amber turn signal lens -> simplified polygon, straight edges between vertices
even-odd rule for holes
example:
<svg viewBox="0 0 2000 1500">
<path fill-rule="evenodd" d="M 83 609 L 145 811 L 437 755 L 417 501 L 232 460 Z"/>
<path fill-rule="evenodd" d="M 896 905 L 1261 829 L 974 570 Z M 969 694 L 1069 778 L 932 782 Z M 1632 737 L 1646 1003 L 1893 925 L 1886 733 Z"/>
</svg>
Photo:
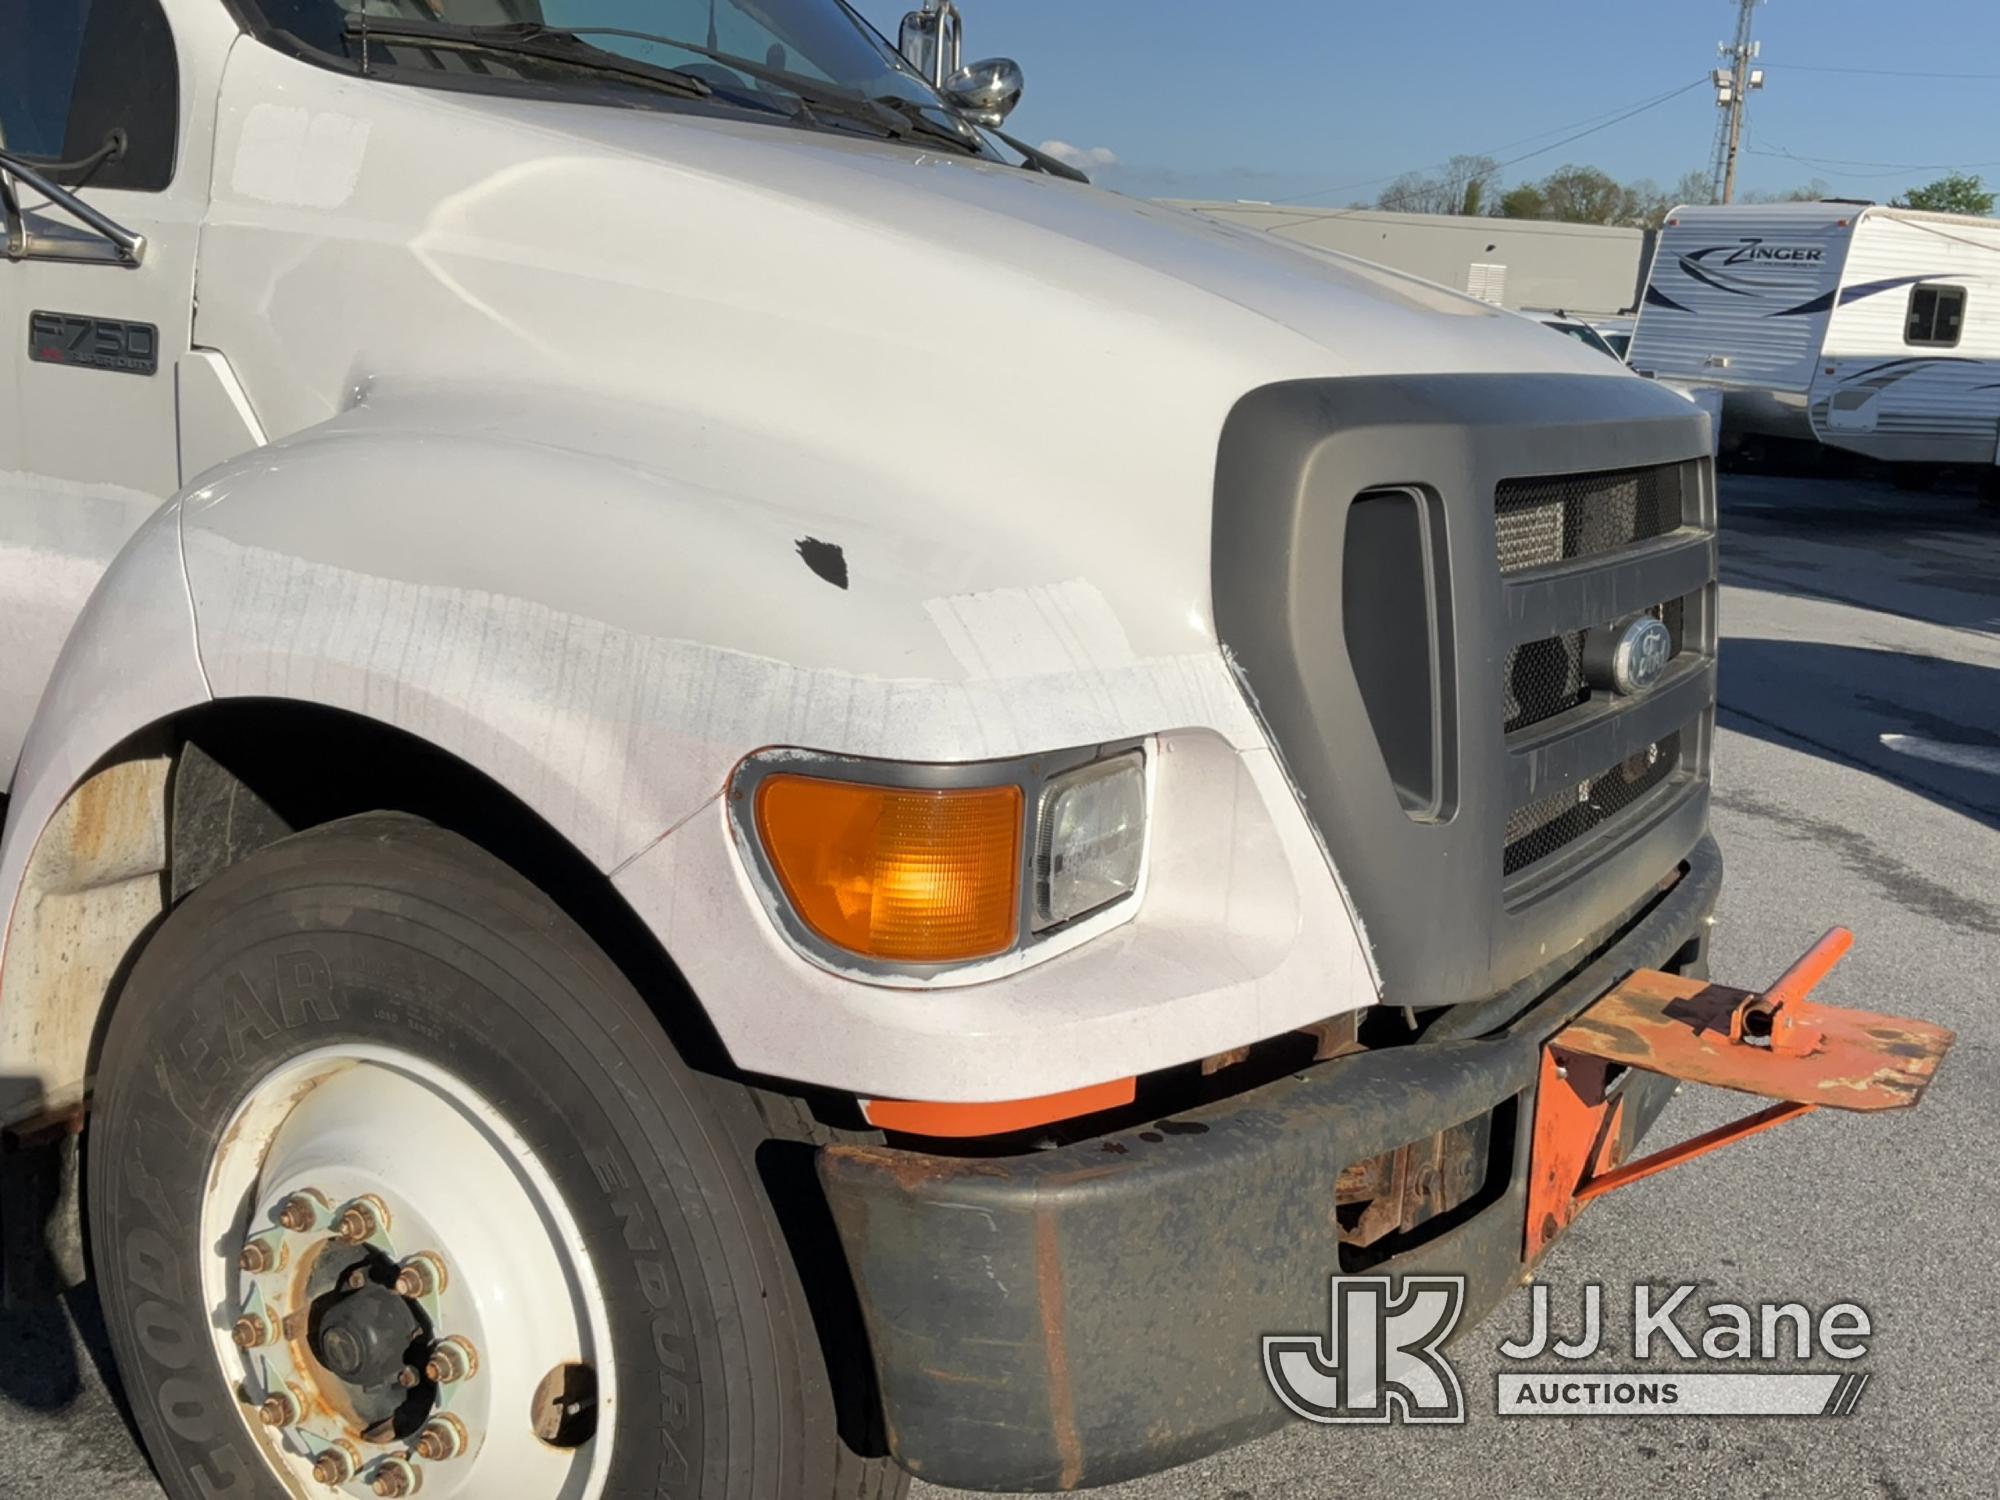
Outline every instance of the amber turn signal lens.
<svg viewBox="0 0 2000 1500">
<path fill-rule="evenodd" d="M 1019 787 L 912 789 L 793 775 L 772 775 L 762 782 L 757 792 L 756 827 L 784 892 L 802 921 L 827 942 L 865 957 L 902 962 L 959 962 L 1005 951 L 1017 934 L 1023 797 Z"/>
</svg>

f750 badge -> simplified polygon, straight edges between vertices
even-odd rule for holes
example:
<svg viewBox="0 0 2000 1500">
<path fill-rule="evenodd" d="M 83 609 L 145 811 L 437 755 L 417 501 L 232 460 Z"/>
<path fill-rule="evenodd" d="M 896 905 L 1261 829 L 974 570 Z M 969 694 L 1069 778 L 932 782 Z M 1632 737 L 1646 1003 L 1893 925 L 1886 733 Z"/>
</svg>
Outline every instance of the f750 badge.
<svg viewBox="0 0 2000 1500">
<path fill-rule="evenodd" d="M 38 310 L 30 313 L 29 357 L 33 361 L 144 375 L 156 374 L 158 366 L 158 331 L 156 325 Z"/>
</svg>

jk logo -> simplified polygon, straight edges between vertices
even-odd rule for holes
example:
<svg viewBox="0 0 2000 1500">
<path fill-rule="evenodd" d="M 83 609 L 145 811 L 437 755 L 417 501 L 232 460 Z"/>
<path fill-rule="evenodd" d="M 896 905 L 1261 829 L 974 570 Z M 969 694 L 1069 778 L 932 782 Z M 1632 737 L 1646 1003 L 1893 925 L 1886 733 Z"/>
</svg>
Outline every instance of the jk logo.
<svg viewBox="0 0 2000 1500">
<path fill-rule="evenodd" d="M 1402 1277 L 1399 1294 L 1391 1277 L 1331 1277 L 1330 1335 L 1266 1335 L 1263 1341 L 1264 1366 L 1270 1384 L 1286 1408 L 1315 1423 L 1464 1423 L 1464 1396 L 1456 1372 L 1438 1349 L 1455 1327 L 1464 1308 L 1465 1277 Z"/>
</svg>

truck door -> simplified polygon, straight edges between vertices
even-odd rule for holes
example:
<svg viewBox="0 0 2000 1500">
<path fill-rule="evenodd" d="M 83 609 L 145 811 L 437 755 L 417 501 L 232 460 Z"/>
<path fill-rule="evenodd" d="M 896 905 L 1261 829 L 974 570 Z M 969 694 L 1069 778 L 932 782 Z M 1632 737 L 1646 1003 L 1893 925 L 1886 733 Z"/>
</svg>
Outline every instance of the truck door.
<svg viewBox="0 0 2000 1500">
<path fill-rule="evenodd" d="M 0 785 L 11 778 L 23 738 L 61 644 L 103 570 L 141 523 L 178 487 L 174 367 L 190 336 L 195 247 L 208 187 L 206 162 L 179 159 L 180 77 L 174 37 L 159 0 L 62 0 L 8 7 L 0 28 L 0 144 L 145 242 L 137 265 L 121 260 L 110 241 L 77 223 L 24 182 L 15 182 L 19 213 L 0 272 L 0 514 Z"/>
</svg>

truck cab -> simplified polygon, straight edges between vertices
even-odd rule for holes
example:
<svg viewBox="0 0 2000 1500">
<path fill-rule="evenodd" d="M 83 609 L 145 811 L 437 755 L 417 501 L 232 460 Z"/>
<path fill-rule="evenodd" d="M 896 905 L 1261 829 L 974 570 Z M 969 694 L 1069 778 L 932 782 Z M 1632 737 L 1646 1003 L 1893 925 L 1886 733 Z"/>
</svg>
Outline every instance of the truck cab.
<svg viewBox="0 0 2000 1500">
<path fill-rule="evenodd" d="M 974 1488 L 1074 1489 L 1183 1463 L 1284 1420 L 1255 1363 L 1258 1334 L 1323 1318 L 1329 1272 L 1453 1269 L 1481 1313 L 1522 1275 L 1532 1106 L 1542 1042 L 1632 968 L 1700 975 L 1721 863 L 1706 829 L 1715 686 L 1715 494 L 1704 418 L 1597 352 L 1434 284 L 1095 188 L 1000 133 L 1019 70 L 941 67 L 942 20 L 915 65 L 835 0 L 93 0 L 32 8 L 0 55 L 0 325 L 0 764 L 11 776 L 0 850 L 0 1119 L 50 1149 L 82 1216 L 135 1419 L 169 1495 L 802 1496 L 893 1494 L 909 1473 Z M 1605 1157 L 1629 1154 L 1672 1084 L 1632 1072 Z M 55 1232 L 43 1272 L 74 1271 L 82 1236 Z"/>
</svg>

